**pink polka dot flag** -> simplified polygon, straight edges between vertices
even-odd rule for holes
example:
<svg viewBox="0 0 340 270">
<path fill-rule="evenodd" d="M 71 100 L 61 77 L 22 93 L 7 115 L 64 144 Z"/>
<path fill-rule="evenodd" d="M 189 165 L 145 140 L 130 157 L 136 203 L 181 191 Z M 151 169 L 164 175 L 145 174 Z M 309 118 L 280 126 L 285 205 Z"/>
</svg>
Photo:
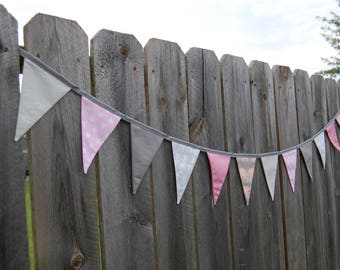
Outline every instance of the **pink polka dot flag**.
<svg viewBox="0 0 340 270">
<path fill-rule="evenodd" d="M 87 173 L 88 169 L 94 158 L 96 154 L 99 150 L 102 145 L 118 124 L 121 118 L 111 112 L 110 112 L 86 98 L 87 97 L 82 96 L 81 101 L 81 117 L 82 139 L 83 168 L 85 173 Z"/>
</svg>

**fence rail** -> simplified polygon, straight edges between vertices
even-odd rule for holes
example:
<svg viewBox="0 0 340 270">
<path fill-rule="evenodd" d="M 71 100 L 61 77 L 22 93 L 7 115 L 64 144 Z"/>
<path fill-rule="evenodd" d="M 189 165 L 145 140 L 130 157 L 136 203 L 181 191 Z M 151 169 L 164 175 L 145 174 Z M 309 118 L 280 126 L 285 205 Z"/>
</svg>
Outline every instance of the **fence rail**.
<svg viewBox="0 0 340 270">
<path fill-rule="evenodd" d="M 326 141 L 327 165 L 325 171 L 313 145 L 313 179 L 310 180 L 304 161 L 299 156 L 296 179 L 296 191 L 292 192 L 283 162 L 280 157 L 273 202 L 267 189 L 264 172 L 258 159 L 256 165 L 249 207 L 245 203 L 236 162 L 232 159 L 227 179 L 216 206 L 212 207 L 209 165 L 206 156 L 200 155 L 180 205 L 176 204 L 176 188 L 170 143 L 163 143 L 142 182 L 136 195 L 132 195 L 131 172 L 130 133 L 128 123 L 121 123 L 104 144 L 86 175 L 82 171 L 79 96 L 70 92 L 37 123 L 28 134 L 28 159 L 25 152 L 26 140 L 13 143 L 19 100 L 19 74 L 18 33 L 16 20 L 0 4 L 0 269 L 29 269 L 34 259 L 36 269 L 133 269 L 160 270 L 201 269 L 340 269 L 340 214 L 340 154 Z M 281 150 L 304 141 L 323 128 L 339 109 L 339 90 L 335 81 L 316 75 L 310 77 L 305 71 L 297 70 L 293 73 L 288 67 L 275 66 L 271 69 L 267 63 L 254 61 L 248 66 L 242 58 L 225 54 L 219 62 L 213 51 L 193 47 L 185 54 L 176 43 L 151 38 L 144 49 L 134 36 L 106 30 L 99 31 L 92 39 L 88 49 L 88 37 L 76 22 L 38 13 L 24 26 L 24 48 L 62 74 L 73 83 L 90 92 L 100 100 L 128 115 L 168 134 L 203 146 L 226 151 L 260 153 Z M 29 257 L 25 196 L 25 172 L 29 163 L 32 206 L 27 208 L 27 215 L 33 218 L 33 232 L 34 256 Z"/>
</svg>

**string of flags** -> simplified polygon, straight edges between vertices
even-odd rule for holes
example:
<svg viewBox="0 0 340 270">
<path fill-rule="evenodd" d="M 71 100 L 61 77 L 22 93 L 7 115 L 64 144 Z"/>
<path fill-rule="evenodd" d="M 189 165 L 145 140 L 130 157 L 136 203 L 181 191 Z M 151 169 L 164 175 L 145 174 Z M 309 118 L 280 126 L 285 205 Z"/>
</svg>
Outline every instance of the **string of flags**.
<svg viewBox="0 0 340 270">
<path fill-rule="evenodd" d="M 15 137 L 16 142 L 55 105 L 65 95 L 72 90 L 81 96 L 81 132 L 83 171 L 87 172 L 94 158 L 106 140 L 115 129 L 121 120 L 127 121 L 130 125 L 131 143 L 132 181 L 133 194 L 136 193 L 141 182 L 154 157 L 164 140 L 171 141 L 176 181 L 177 204 L 179 204 L 183 195 L 200 153 L 206 153 L 210 165 L 212 194 L 212 203 L 216 205 L 227 175 L 231 158 L 236 158 L 246 204 L 249 205 L 254 172 L 257 158 L 261 161 L 269 193 L 274 201 L 275 185 L 279 156 L 282 156 L 292 191 L 295 192 L 295 186 L 297 158 L 299 150 L 305 162 L 308 174 L 312 181 L 312 163 L 313 152 L 312 143 L 314 142 L 324 169 L 326 164 L 325 132 L 334 148 L 340 151 L 340 145 L 336 132 L 336 121 L 340 126 L 340 113 L 336 114 L 326 126 L 312 137 L 301 144 L 280 151 L 256 154 L 248 153 L 236 153 L 220 151 L 199 146 L 170 136 L 160 131 L 146 125 L 110 107 L 73 84 L 39 59 L 20 48 L 20 54 L 25 58 L 23 70 L 23 76 L 18 114 Z"/>
</svg>

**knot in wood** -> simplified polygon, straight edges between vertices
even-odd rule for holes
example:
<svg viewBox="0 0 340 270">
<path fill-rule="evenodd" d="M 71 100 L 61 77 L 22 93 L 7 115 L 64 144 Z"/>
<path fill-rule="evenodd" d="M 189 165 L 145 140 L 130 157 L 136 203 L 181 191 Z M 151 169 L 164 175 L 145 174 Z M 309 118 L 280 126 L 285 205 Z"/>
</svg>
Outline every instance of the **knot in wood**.
<svg viewBox="0 0 340 270">
<path fill-rule="evenodd" d="M 128 54 L 129 51 L 127 47 L 121 47 L 120 49 L 120 53 L 123 58 L 127 58 Z"/>
<path fill-rule="evenodd" d="M 8 48 L 4 46 L 0 43 L 0 53 L 3 53 L 8 51 Z"/>
<path fill-rule="evenodd" d="M 167 102 L 165 97 L 163 96 L 162 95 L 159 99 L 159 103 L 160 105 L 163 109 L 166 108 Z"/>
<path fill-rule="evenodd" d="M 267 100 L 267 93 L 266 89 L 263 89 L 262 94 L 263 99 L 266 100 Z"/>
<path fill-rule="evenodd" d="M 77 247 L 73 252 L 73 254 L 71 258 L 71 264 L 72 270 L 80 270 L 82 266 L 84 261 L 84 257 L 80 250 Z"/>
<path fill-rule="evenodd" d="M 280 68 L 280 72 L 283 79 L 287 80 L 288 79 L 289 69 L 288 67 L 282 66 Z"/>
</svg>

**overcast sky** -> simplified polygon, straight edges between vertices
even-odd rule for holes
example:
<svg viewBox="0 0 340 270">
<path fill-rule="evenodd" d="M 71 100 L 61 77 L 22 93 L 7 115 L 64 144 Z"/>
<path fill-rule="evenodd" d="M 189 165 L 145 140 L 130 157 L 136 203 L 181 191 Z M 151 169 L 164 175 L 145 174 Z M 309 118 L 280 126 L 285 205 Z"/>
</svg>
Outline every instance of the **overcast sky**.
<svg viewBox="0 0 340 270">
<path fill-rule="evenodd" d="M 158 38 L 177 42 L 185 54 L 192 47 L 199 47 L 213 50 L 219 59 L 225 54 L 231 54 L 243 57 L 248 64 L 253 60 L 258 60 L 266 62 L 271 66 L 276 65 L 287 65 L 293 70 L 298 69 L 306 70 L 310 75 L 326 67 L 320 59 L 322 57 L 328 57 L 336 53 L 320 35 L 322 23 L 315 16 L 328 16 L 331 11 L 340 13 L 336 0 L 287 0 L 283 1 L 269 0 L 169 0 L 165 1 L 157 0 L 83 1 L 59 0 L 55 1 L 37 0 L 26 1 L 18 0 L 6 0 L 1 2 L 19 22 L 20 43 L 22 43 L 22 27 L 37 13 L 43 13 L 76 20 L 88 35 L 90 39 L 102 28 L 125 33 L 133 34 L 140 42 L 144 46 L 150 38 Z"/>
</svg>

